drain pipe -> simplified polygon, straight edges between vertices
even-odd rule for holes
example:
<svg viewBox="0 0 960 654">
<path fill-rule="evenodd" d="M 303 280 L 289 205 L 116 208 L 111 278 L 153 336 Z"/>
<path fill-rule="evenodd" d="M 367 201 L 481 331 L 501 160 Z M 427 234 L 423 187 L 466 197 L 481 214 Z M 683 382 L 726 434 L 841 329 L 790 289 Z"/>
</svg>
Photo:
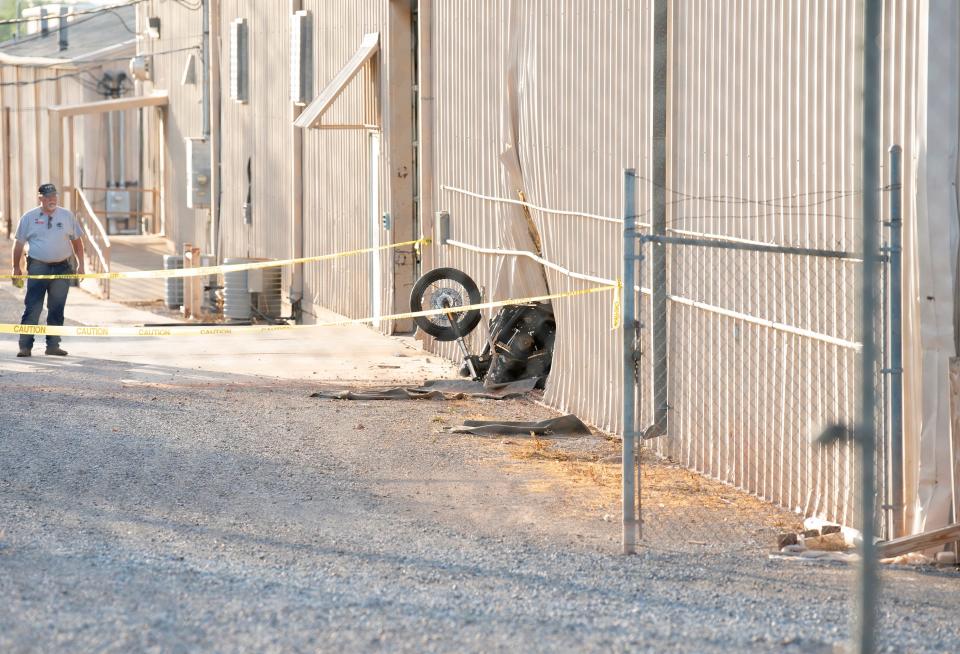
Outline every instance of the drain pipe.
<svg viewBox="0 0 960 654">
<path fill-rule="evenodd" d="M 290 135 L 292 151 L 291 162 L 291 242 L 290 246 L 292 258 L 303 258 L 303 130 L 294 124 L 304 108 L 291 100 L 291 112 Z M 303 264 L 295 264 L 291 270 L 290 289 L 289 293 L 292 317 L 296 323 L 302 322 L 303 280 Z M 303 9 L 303 0 L 289 0 L 289 21 L 296 12 Z"/>
<path fill-rule="evenodd" d="M 113 188 L 113 184 L 115 177 L 114 149 L 115 145 L 114 126 L 114 112 L 107 112 L 108 123 L 107 138 L 107 154 L 108 158 L 107 167 L 107 181 L 106 185 L 108 189 Z"/>
<path fill-rule="evenodd" d="M 119 162 L 119 173 L 118 177 L 115 181 L 118 188 L 126 188 L 125 151 L 125 111 L 118 112 L 119 130 L 118 156 Z"/>
<path fill-rule="evenodd" d="M 216 263 L 220 264 L 222 260 L 220 243 L 221 193 L 222 182 L 221 173 L 221 90 L 220 63 L 220 0 L 204 0 L 206 6 L 204 10 L 204 97 L 206 101 L 204 109 L 204 136 L 211 149 L 211 188 L 210 211 L 211 218 L 210 233 L 210 251 Z M 214 26 L 213 39 L 210 35 L 210 25 Z"/>
</svg>

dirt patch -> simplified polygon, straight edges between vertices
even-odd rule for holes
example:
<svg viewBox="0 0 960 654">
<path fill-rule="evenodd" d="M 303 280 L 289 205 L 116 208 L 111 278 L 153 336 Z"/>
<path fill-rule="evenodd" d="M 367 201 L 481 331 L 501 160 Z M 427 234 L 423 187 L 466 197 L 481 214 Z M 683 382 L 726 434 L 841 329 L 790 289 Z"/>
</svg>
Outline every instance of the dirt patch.
<svg viewBox="0 0 960 654">
<path fill-rule="evenodd" d="M 720 545 L 743 549 L 775 550 L 777 532 L 800 529 L 802 518 L 728 485 L 708 478 L 645 450 L 642 455 L 641 490 L 644 529 L 643 538 L 648 544 L 667 545 L 674 547 Z M 564 510 L 585 517 L 599 517 L 605 521 L 620 522 L 622 477 L 619 440 L 598 435 L 588 439 L 542 438 L 533 436 L 528 438 L 508 438 L 500 441 L 513 463 L 530 468 L 534 479 L 528 486 L 532 492 L 554 494 L 561 497 Z"/>
</svg>

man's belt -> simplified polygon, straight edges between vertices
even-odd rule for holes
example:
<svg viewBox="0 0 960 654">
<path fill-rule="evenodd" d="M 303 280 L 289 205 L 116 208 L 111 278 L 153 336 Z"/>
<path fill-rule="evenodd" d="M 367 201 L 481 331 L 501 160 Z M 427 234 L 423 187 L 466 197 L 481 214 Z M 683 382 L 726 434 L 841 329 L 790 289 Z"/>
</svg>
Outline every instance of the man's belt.
<svg viewBox="0 0 960 654">
<path fill-rule="evenodd" d="M 55 262 L 50 262 L 44 261 L 30 257 L 27 257 L 28 265 L 32 261 L 36 261 L 42 263 L 46 265 L 55 266 L 66 264 L 70 261 L 69 257 L 65 259 Z"/>
</svg>

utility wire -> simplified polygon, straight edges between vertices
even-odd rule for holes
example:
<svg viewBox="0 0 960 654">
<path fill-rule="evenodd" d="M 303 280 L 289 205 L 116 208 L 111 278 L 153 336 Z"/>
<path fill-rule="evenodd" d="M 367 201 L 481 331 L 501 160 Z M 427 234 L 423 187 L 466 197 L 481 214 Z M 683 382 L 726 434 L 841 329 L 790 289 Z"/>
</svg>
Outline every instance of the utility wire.
<svg viewBox="0 0 960 654">
<path fill-rule="evenodd" d="M 84 10 L 75 10 L 68 13 L 69 17 L 81 15 L 94 14 L 104 12 L 110 12 L 120 8 L 137 5 L 148 0 L 132 0 L 129 2 Z M 28 22 L 40 22 L 40 16 L 35 17 L 5 19 L 0 20 L 0 25 L 29 23 Z M 59 14 L 47 14 L 47 20 L 59 18 Z M 20 39 L 16 42 L 21 42 L 25 39 Z"/>
<path fill-rule="evenodd" d="M 85 65 L 90 64 L 87 68 L 58 75 L 34 80 L 27 80 L 12 82 L 6 82 L 0 83 L 0 87 L 24 87 L 51 81 L 74 77 L 84 74 L 90 74 L 90 68 L 95 68 L 98 64 L 120 61 L 127 61 L 131 58 L 128 56 L 85 61 L 81 62 Z M 151 53 L 143 53 L 155 56 L 164 55 L 199 49 L 199 46 L 187 47 Z"/>
<path fill-rule="evenodd" d="M 38 32 L 19 39 L 6 41 L 5 44 L 11 47 L 36 40 L 46 38 L 51 38 L 57 30 L 52 30 L 45 34 Z M 89 21 L 102 17 L 99 15 L 91 15 L 71 22 L 69 23 L 69 27 L 77 26 Z"/>
<path fill-rule="evenodd" d="M 203 5 L 202 0 L 198 0 L 194 3 L 189 3 L 184 0 L 174 0 L 176 3 L 191 11 L 196 11 L 201 9 Z"/>
</svg>

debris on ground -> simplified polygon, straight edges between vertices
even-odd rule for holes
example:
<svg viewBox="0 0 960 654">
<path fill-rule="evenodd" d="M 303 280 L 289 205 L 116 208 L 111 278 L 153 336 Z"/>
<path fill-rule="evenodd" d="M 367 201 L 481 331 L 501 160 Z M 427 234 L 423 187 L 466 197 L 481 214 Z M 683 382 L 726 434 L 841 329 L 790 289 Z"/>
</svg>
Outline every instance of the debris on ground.
<svg viewBox="0 0 960 654">
<path fill-rule="evenodd" d="M 778 553 L 769 556 L 773 559 L 798 558 L 808 560 L 851 562 L 859 562 L 859 554 L 854 551 L 862 542 L 860 532 L 851 528 L 827 522 L 817 518 L 809 518 L 804 521 L 804 529 L 801 533 L 785 532 L 777 535 Z M 878 559 L 881 564 L 916 567 L 921 566 L 953 567 L 957 565 L 956 553 L 949 551 L 937 552 L 935 559 L 916 550 L 947 542 L 954 535 L 956 525 L 924 534 L 912 535 L 885 542 L 878 541 Z"/>
<path fill-rule="evenodd" d="M 879 549 L 879 556 L 883 558 L 893 557 L 914 552 L 922 552 L 929 549 L 954 543 L 960 540 L 960 523 L 956 523 L 924 533 L 900 537 L 880 544 Z"/>
<path fill-rule="evenodd" d="M 452 427 L 448 431 L 452 433 L 458 433 L 480 435 L 533 435 L 540 436 L 563 435 L 590 435 L 591 431 L 577 416 L 570 414 L 565 416 L 534 422 L 483 420 L 464 420 L 462 426 Z"/>
<path fill-rule="evenodd" d="M 486 385 L 482 382 L 467 380 L 431 380 L 424 382 L 421 386 L 380 388 L 360 391 L 352 390 L 319 391 L 312 393 L 310 397 L 324 399 L 351 400 L 444 400 L 481 399 L 501 400 L 521 397 L 535 388 L 537 379 L 525 379 L 506 383 Z"/>
<path fill-rule="evenodd" d="M 889 557 L 880 559 L 880 563 L 892 565 L 915 566 L 929 566 L 933 564 L 933 560 L 925 555 L 915 552 L 910 553 L 894 557 Z"/>
</svg>

